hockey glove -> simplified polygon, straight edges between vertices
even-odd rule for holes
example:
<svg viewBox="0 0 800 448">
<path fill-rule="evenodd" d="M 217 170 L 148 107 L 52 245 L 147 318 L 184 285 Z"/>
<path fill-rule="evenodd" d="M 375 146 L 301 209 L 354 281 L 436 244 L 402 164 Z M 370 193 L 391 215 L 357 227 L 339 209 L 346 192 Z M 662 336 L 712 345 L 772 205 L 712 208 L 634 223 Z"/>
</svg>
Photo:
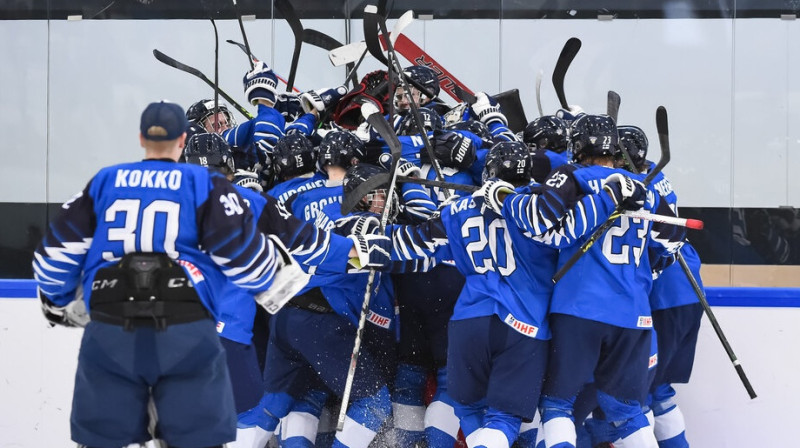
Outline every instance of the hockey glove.
<svg viewBox="0 0 800 448">
<path fill-rule="evenodd" d="M 421 173 L 421 169 L 417 166 L 410 162 L 402 158 L 399 158 L 397 166 L 397 173 L 399 176 L 410 177 L 420 177 Z"/>
<path fill-rule="evenodd" d="M 565 109 L 561 108 L 556 112 L 556 116 L 567 122 L 569 124 L 580 116 L 585 115 L 584 110 L 580 106 L 576 105 L 570 105 L 569 109 Z"/>
<path fill-rule="evenodd" d="M 304 272 L 293 258 L 288 250 L 282 242 L 277 236 L 271 234 L 267 236 L 276 250 L 278 259 L 278 266 L 268 290 L 255 295 L 256 302 L 266 309 L 270 314 L 274 314 L 279 310 L 292 298 L 304 288 L 310 279 L 310 275 Z"/>
<path fill-rule="evenodd" d="M 378 141 L 380 139 L 380 135 L 378 133 L 367 121 L 361 123 L 355 131 L 355 135 L 361 140 L 366 143 Z"/>
<path fill-rule="evenodd" d="M 353 241 L 357 257 L 351 260 L 351 263 L 358 268 L 365 268 L 384 269 L 388 268 L 391 262 L 391 252 L 392 246 L 391 239 L 385 235 L 367 234 L 354 234 L 347 237 Z"/>
<path fill-rule="evenodd" d="M 474 162 L 476 158 L 476 149 L 475 145 L 471 139 L 460 133 L 451 131 L 443 131 L 435 130 L 431 141 L 434 154 L 442 166 L 464 170 L 468 169 Z M 427 152 L 421 152 L 421 160 L 425 162 L 427 158 Z"/>
<path fill-rule="evenodd" d="M 507 182 L 496 178 L 493 178 L 488 180 L 476 191 L 471 195 L 475 198 L 483 198 L 485 206 L 489 208 L 497 214 L 502 214 L 503 201 L 507 195 L 514 192 L 514 188 L 513 185 Z"/>
<path fill-rule="evenodd" d="M 647 195 L 647 190 L 644 184 L 620 173 L 614 173 L 603 180 L 603 189 L 610 195 L 616 206 L 620 206 L 626 210 L 638 210 L 642 208 Z"/>
<path fill-rule="evenodd" d="M 477 100 L 471 107 L 474 113 L 480 121 L 487 125 L 493 121 L 499 120 L 503 125 L 508 126 L 508 121 L 504 114 L 501 112 L 500 107 L 496 101 L 483 92 L 479 92 L 475 95 Z"/>
<path fill-rule="evenodd" d="M 51 301 L 39 290 L 38 292 L 41 303 L 41 308 L 44 315 L 51 327 L 57 325 L 67 327 L 85 327 L 90 320 L 89 315 L 86 310 L 85 303 L 83 299 L 82 287 L 79 286 L 75 295 L 75 299 L 65 306 L 59 306 Z"/>
<path fill-rule="evenodd" d="M 274 105 L 276 101 L 277 85 L 277 77 L 269 67 L 264 62 L 259 61 L 252 70 L 246 73 L 243 80 L 245 94 L 249 102 L 254 105 L 258 104 L 259 100 L 265 100 L 270 103 L 269 106 Z"/>
<path fill-rule="evenodd" d="M 312 90 L 301 94 L 300 97 L 303 109 L 307 113 L 315 110 L 319 112 L 323 112 L 327 109 L 335 106 L 339 101 L 347 92 L 347 88 L 344 86 L 340 86 L 335 88 Z"/>
<path fill-rule="evenodd" d="M 264 191 L 259 179 L 259 175 L 253 171 L 243 170 L 240 169 L 235 172 L 232 182 L 235 185 L 250 189 L 260 193 Z"/>
<path fill-rule="evenodd" d="M 274 106 L 274 109 L 281 113 L 285 119 L 287 123 L 294 121 L 305 113 L 301 103 L 301 99 L 294 93 L 278 93 L 276 96 L 276 101 Z"/>
</svg>

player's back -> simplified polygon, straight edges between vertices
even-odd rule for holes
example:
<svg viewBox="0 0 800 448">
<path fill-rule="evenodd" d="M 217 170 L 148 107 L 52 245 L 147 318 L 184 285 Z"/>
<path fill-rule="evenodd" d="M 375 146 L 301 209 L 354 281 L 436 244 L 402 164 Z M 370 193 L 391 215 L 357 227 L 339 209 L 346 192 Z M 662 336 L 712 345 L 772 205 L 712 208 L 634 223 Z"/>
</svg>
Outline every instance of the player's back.
<svg viewBox="0 0 800 448">
<path fill-rule="evenodd" d="M 211 173 L 207 168 L 188 164 L 180 164 L 169 161 L 148 160 L 104 168 L 92 179 L 88 192 L 92 199 L 97 222 L 92 246 L 87 255 L 86 272 L 91 274 L 97 268 L 120 260 L 124 254 L 136 252 L 149 252 L 166 253 L 170 258 L 184 260 L 194 263 L 210 263 L 209 257 L 200 250 L 199 245 L 202 235 L 198 235 L 198 220 L 215 188 L 228 182 L 223 176 Z M 223 203 L 226 214 L 240 214 L 242 205 L 236 195 L 224 195 L 219 198 Z M 220 222 L 225 219 L 225 215 L 210 218 Z M 227 235 L 232 239 L 238 235 Z"/>
<path fill-rule="evenodd" d="M 468 197 L 459 200 L 442 210 L 441 219 L 448 236 L 449 254 L 455 261 L 456 266 L 466 278 L 466 282 L 455 308 L 453 316 L 454 320 L 494 314 L 522 333 L 541 339 L 549 339 L 549 332 L 546 317 L 552 286 L 550 279 L 555 271 L 557 252 L 534 241 L 517 227 L 509 226 L 501 216 L 489 210 L 481 211 L 483 200 Z"/>
<path fill-rule="evenodd" d="M 644 328 L 653 326 L 647 297 L 652 284 L 652 278 L 648 253 L 651 222 L 622 216 L 616 219 L 614 223 L 605 233 L 580 259 L 555 286 L 551 312 L 569 314 L 627 328 Z M 624 170 L 596 165 L 579 166 L 572 173 L 584 194 L 598 193 L 601 189 L 603 180 L 613 173 L 630 174 Z M 577 240 L 575 244 L 562 250 L 559 259 L 559 268 L 572 256 L 589 237 L 588 235 Z M 651 188 L 644 206 L 645 211 L 654 211 L 658 199 Z"/>
</svg>

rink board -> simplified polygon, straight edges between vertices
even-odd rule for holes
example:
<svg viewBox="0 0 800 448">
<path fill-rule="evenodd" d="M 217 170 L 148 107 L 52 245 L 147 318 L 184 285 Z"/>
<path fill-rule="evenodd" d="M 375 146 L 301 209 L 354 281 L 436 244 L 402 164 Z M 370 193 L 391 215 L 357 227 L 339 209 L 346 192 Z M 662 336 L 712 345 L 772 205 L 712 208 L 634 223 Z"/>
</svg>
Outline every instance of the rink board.
<svg viewBox="0 0 800 448">
<path fill-rule="evenodd" d="M 678 401 L 686 417 L 688 438 L 693 448 L 742 448 L 754 446 L 793 446 L 795 442 L 793 406 L 800 393 L 800 384 L 797 380 L 798 359 L 796 346 L 800 336 L 800 288 L 708 288 L 707 293 L 717 318 L 758 395 L 758 399 L 750 400 L 708 320 L 704 318 L 700 333 L 694 373 L 690 385 L 678 386 Z M 31 448 L 46 446 L 69 446 L 69 412 L 81 330 L 56 327 L 50 329 L 41 315 L 32 280 L 2 280 L 0 286 L 0 361 L 0 447 Z"/>
</svg>

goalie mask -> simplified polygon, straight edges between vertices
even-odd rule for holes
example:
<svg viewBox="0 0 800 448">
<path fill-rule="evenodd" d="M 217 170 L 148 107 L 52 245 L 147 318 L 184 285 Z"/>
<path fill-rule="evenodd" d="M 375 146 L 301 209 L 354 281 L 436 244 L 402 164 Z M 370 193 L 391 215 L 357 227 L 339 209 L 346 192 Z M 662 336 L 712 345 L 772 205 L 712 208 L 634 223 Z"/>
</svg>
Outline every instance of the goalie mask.
<svg viewBox="0 0 800 448">
<path fill-rule="evenodd" d="M 640 171 L 644 168 L 649 144 L 648 140 L 643 130 L 635 126 L 618 126 L 619 144 L 623 151 L 627 151 L 636 169 Z"/>
<path fill-rule="evenodd" d="M 487 154 L 484 169 L 482 175 L 482 180 L 484 183 L 491 178 L 496 178 L 510 183 L 516 186 L 521 186 L 530 183 L 533 173 L 532 160 L 528 149 L 526 145 L 520 142 L 501 142 L 494 145 Z"/>
<path fill-rule="evenodd" d="M 387 170 L 379 166 L 365 163 L 360 163 L 350 167 L 345 175 L 343 182 L 343 198 L 344 202 L 350 202 L 352 195 L 365 193 L 352 210 L 355 211 L 367 211 L 378 214 L 382 214 L 386 204 L 386 199 L 388 195 L 389 183 L 389 177 L 386 176 L 387 181 L 377 186 L 368 192 L 359 192 L 359 186 L 374 176 L 388 174 Z M 392 221 L 399 211 L 397 194 L 393 194 L 391 208 L 389 214 L 389 221 Z"/>
<path fill-rule="evenodd" d="M 567 148 L 567 138 L 568 128 L 566 122 L 557 116 L 542 116 L 531 121 L 524 130 L 522 136 L 522 141 L 534 149 L 545 149 L 560 153 L 564 152 Z"/>
<path fill-rule="evenodd" d="M 187 142 L 182 153 L 181 160 L 187 163 L 204 166 L 221 172 L 226 175 L 234 174 L 235 168 L 233 155 L 229 145 L 220 135 L 211 133 L 194 134 Z"/>
<path fill-rule="evenodd" d="M 218 106 L 217 120 L 214 119 L 214 101 L 210 99 L 204 99 L 193 104 L 187 109 L 186 116 L 187 120 L 191 123 L 199 126 L 207 132 L 215 132 L 220 133 L 235 126 L 236 122 L 233 116 L 225 104 L 220 103 Z"/>
<path fill-rule="evenodd" d="M 613 156 L 619 153 L 617 128 L 613 119 L 607 115 L 582 115 L 575 120 L 571 126 L 570 131 L 573 154 L 573 160 L 579 163 L 588 157 L 599 156 Z"/>
<path fill-rule="evenodd" d="M 285 180 L 305 174 L 313 171 L 315 166 L 316 158 L 316 153 L 312 144 L 304 135 L 297 133 L 292 133 L 281 138 L 275 146 L 273 152 L 273 169 L 276 177 L 280 180 Z"/>
</svg>

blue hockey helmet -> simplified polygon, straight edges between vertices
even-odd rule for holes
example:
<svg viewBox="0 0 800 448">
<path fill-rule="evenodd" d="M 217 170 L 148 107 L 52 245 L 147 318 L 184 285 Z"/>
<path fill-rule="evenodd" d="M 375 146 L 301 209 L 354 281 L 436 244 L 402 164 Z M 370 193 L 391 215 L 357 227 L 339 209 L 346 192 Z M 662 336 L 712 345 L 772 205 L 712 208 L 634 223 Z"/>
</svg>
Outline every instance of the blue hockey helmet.
<svg viewBox="0 0 800 448">
<path fill-rule="evenodd" d="M 547 149 L 559 153 L 564 152 L 567 148 L 567 142 L 568 127 L 565 121 L 558 117 L 553 115 L 547 115 L 535 119 L 526 126 L 522 134 L 522 138 L 523 142 L 530 146 L 534 146 L 539 149 Z"/>
<path fill-rule="evenodd" d="M 314 170 L 316 159 L 316 152 L 311 142 L 304 135 L 297 133 L 292 133 L 281 138 L 275 146 L 273 152 L 273 167 L 275 174 L 280 180 L 284 180 L 311 172 Z"/>
<path fill-rule="evenodd" d="M 570 135 L 573 153 L 573 161 L 580 162 L 587 157 L 608 155 L 613 156 L 619 152 L 618 142 L 619 138 L 615 121 L 609 115 L 580 115 L 572 124 L 570 130 Z"/>
<path fill-rule="evenodd" d="M 635 126 L 627 125 L 618 127 L 619 141 L 620 146 L 623 151 L 627 151 L 633 163 L 637 170 L 641 171 L 644 167 L 648 150 L 649 143 L 645 134 L 641 128 Z"/>
<path fill-rule="evenodd" d="M 531 180 L 533 172 L 532 162 L 529 150 L 524 143 L 518 142 L 503 141 L 496 144 L 490 149 L 487 155 L 482 176 L 483 183 L 492 178 L 497 178 L 517 186 L 528 184 Z"/>
<path fill-rule="evenodd" d="M 226 175 L 234 173 L 235 169 L 233 154 L 229 145 L 220 135 L 212 133 L 197 133 L 188 139 L 182 153 L 181 161 L 202 166 L 219 171 Z"/>
</svg>

